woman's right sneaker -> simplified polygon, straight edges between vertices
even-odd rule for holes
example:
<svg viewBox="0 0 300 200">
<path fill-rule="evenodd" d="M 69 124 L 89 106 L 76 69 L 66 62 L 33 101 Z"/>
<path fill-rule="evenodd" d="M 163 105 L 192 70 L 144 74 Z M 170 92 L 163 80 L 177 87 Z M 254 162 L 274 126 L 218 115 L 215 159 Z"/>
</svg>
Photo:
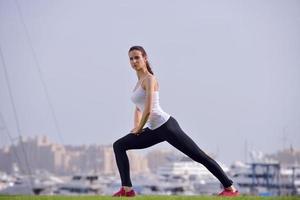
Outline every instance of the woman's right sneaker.
<svg viewBox="0 0 300 200">
<path fill-rule="evenodd" d="M 237 190 L 235 191 L 230 190 L 226 189 L 224 189 L 220 194 L 219 192 L 218 196 L 225 196 L 230 197 L 239 196 L 240 195 L 238 191 Z"/>
<path fill-rule="evenodd" d="M 136 196 L 135 191 L 133 189 L 127 192 L 125 190 L 122 186 L 119 191 L 114 194 L 113 193 L 113 197 L 132 197 Z"/>
</svg>

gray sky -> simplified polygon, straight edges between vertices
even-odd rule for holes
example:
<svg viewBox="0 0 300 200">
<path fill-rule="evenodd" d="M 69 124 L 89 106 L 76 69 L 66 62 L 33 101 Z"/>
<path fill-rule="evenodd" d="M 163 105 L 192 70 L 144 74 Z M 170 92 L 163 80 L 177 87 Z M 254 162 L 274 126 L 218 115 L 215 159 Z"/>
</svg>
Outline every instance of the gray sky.
<svg viewBox="0 0 300 200">
<path fill-rule="evenodd" d="M 254 149 L 269 153 L 292 145 L 295 149 L 300 147 L 300 1 L 283 0 L 227 1 L 170 1 L 95 1 L 74 0 L 57 1 L 17 0 L 29 37 L 29 41 L 17 8 L 16 1 L 0 0 L 0 46 L 2 50 L 15 102 L 22 135 L 30 136 L 46 134 L 54 141 L 61 142 L 58 135 L 38 70 L 39 66 L 55 112 L 64 143 L 69 144 L 110 144 L 118 138 L 126 134 L 132 129 L 134 106 L 130 100 L 131 93 L 136 81 L 136 76 L 129 64 L 127 52 L 131 45 L 141 45 L 145 47 L 154 71 L 160 83 L 161 107 L 176 118 L 185 132 L 206 152 L 217 154 L 217 159 L 228 164 L 237 159 L 244 160 L 246 142 L 249 150 Z M 15 138 L 18 134 L 5 78 L 3 64 L 1 60 L 0 75 L 0 108 L 8 129 Z M 4 129 L 1 129 L 1 146 L 10 143 Z M 167 148 L 168 144 L 159 144 L 156 148 Z M 34 58 L 34 52 L 37 58 L 38 66 Z"/>
</svg>

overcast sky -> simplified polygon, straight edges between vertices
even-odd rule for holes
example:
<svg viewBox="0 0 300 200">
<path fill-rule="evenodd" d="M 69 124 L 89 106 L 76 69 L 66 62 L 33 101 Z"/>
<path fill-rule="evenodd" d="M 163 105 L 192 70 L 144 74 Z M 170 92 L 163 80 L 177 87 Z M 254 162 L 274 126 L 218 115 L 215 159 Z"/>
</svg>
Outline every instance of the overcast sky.
<svg viewBox="0 0 300 200">
<path fill-rule="evenodd" d="M 176 118 L 185 132 L 206 152 L 216 154 L 218 160 L 228 164 L 235 160 L 245 160 L 245 150 L 259 150 L 269 154 L 289 146 L 300 149 L 300 1 L 295 0 L 203 1 L 195 0 L 143 1 L 51 0 L 0 0 L 0 45 L 3 56 L 0 63 L 0 110 L 3 120 L 0 131 L 0 146 L 10 144 L 6 131 L 16 138 L 19 134 L 27 136 L 47 135 L 55 142 L 69 144 L 111 144 L 118 138 L 126 134 L 132 129 L 134 105 L 130 100 L 131 93 L 136 81 L 136 74 L 130 67 L 127 52 L 131 45 L 142 45 L 148 53 L 153 70 L 160 84 L 161 107 Z M 5 64 L 20 127 L 20 133 L 18 132 L 8 89 L 4 66 Z M 53 108 L 61 134 L 58 133 L 45 90 L 48 91 L 49 101 Z M 161 149 L 170 147 L 166 144 L 160 144 L 153 148 Z"/>
</svg>

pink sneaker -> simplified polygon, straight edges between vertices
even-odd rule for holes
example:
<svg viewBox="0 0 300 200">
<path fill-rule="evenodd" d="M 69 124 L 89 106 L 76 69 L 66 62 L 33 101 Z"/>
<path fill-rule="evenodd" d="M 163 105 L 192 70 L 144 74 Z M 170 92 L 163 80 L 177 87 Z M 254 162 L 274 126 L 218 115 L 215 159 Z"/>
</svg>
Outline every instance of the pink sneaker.
<svg viewBox="0 0 300 200">
<path fill-rule="evenodd" d="M 114 194 L 113 193 L 113 197 L 132 197 L 136 196 L 135 191 L 133 189 L 127 192 L 125 190 L 122 186 L 119 191 Z"/>
<path fill-rule="evenodd" d="M 231 197 L 239 196 L 240 195 L 238 191 L 237 190 L 233 192 L 234 191 L 230 190 L 224 189 L 220 194 L 219 192 L 218 196 L 222 196 Z"/>
</svg>

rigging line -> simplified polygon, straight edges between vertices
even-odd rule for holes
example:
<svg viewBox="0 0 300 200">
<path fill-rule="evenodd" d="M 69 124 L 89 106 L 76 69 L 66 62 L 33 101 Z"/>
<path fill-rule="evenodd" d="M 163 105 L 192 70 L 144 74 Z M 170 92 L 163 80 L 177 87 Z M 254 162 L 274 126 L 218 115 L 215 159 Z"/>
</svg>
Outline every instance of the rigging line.
<svg viewBox="0 0 300 200">
<path fill-rule="evenodd" d="M 21 8 L 18 2 L 18 0 L 15 0 L 16 5 L 20 19 L 21 22 L 24 28 L 25 33 L 27 41 L 30 47 L 37 69 L 42 85 L 44 92 L 46 96 L 47 102 L 50 108 L 51 114 L 54 121 L 55 127 L 61 144 L 65 144 L 64 143 L 61 131 L 57 118 L 54 107 L 50 99 L 50 97 L 44 77 L 42 73 L 40 65 L 38 61 L 36 53 L 33 47 L 31 39 L 29 35 L 29 33 L 22 14 Z"/>
<path fill-rule="evenodd" d="M 0 113 L 0 119 L 2 123 L 3 126 L 0 127 L 4 129 L 2 130 L 5 130 L 12 146 L 11 149 L 12 147 L 13 155 L 14 153 L 17 160 L 18 165 L 21 172 L 21 173 L 25 174 L 25 170 L 23 170 L 21 163 L 21 161 L 18 153 L 17 152 L 16 147 L 15 149 L 13 145 L 14 141 L 14 140 L 11 135 L 6 125 L 6 123 L 3 116 L 1 112 Z"/>
<path fill-rule="evenodd" d="M 11 87 L 8 76 L 6 64 L 4 58 L 3 51 L 2 53 L 1 43 L 0 45 L 0 56 L 2 61 L 2 65 L 4 70 L 4 74 L 8 89 L 10 101 L 13 109 L 13 115 L 16 122 L 17 130 L 19 136 L 21 137 L 21 130 L 19 121 L 15 104 L 14 99 L 12 93 Z M 21 139 L 21 142 L 20 142 L 22 150 L 24 154 L 25 162 L 28 172 L 29 176 L 33 176 L 32 175 L 29 163 L 27 154 L 25 150 L 24 145 Z M 31 178 L 30 179 L 30 183 L 32 188 L 33 188 L 33 184 Z"/>
<path fill-rule="evenodd" d="M 0 46 L 0 56 L 2 61 L 2 65 L 4 70 L 4 74 L 6 81 L 8 89 L 9 94 L 9 98 L 10 98 L 13 110 L 13 114 L 15 119 L 17 130 L 18 134 L 19 133 L 21 132 L 19 120 L 17 116 L 17 113 L 15 104 L 13 98 L 10 82 L 9 82 L 7 70 L 2 50 L 1 45 Z"/>
</svg>

